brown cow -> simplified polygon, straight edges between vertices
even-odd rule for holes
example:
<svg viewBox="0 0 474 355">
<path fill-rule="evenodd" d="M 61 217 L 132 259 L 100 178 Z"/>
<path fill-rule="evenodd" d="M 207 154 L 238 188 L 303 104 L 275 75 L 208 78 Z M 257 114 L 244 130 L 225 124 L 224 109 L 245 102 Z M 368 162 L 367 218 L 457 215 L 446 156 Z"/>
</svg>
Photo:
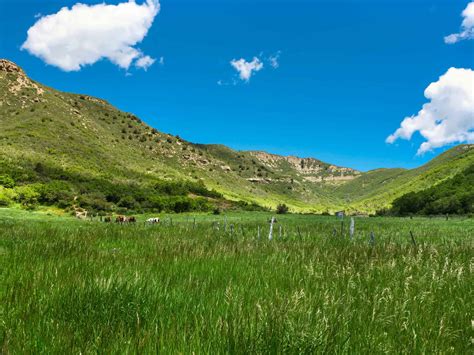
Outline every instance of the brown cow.
<svg viewBox="0 0 474 355">
<path fill-rule="evenodd" d="M 121 215 L 120 215 L 116 217 L 116 223 L 121 223 L 119 224 L 128 223 L 136 223 L 137 220 L 136 219 L 134 216 L 129 217 Z"/>
</svg>

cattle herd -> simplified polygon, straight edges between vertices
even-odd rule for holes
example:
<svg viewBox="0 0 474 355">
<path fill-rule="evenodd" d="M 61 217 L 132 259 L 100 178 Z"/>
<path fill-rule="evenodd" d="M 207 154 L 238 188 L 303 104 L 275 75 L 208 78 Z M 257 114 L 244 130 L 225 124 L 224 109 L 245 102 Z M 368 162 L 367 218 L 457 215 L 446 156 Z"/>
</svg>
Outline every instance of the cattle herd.
<svg viewBox="0 0 474 355">
<path fill-rule="evenodd" d="M 115 217 L 115 223 L 122 224 L 132 223 L 132 224 L 137 222 L 137 218 L 133 216 L 129 216 L 119 215 Z M 156 224 L 160 223 L 160 218 L 154 217 L 156 218 L 151 218 L 147 219 L 146 223 L 149 224 Z M 113 219 L 113 217 L 109 216 L 105 216 L 103 220 L 105 223 L 112 223 Z"/>
</svg>

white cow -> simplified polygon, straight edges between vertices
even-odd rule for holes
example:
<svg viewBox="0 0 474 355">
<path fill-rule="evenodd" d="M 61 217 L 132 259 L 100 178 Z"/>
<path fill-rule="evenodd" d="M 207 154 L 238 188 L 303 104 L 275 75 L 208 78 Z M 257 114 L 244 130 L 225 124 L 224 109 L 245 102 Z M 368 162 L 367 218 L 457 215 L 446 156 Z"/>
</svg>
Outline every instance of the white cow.
<svg viewBox="0 0 474 355">
<path fill-rule="evenodd" d="M 150 218 L 146 220 L 148 221 L 145 221 L 149 224 L 156 224 L 160 223 L 160 218 L 156 218 L 158 217 L 154 218 Z"/>
</svg>

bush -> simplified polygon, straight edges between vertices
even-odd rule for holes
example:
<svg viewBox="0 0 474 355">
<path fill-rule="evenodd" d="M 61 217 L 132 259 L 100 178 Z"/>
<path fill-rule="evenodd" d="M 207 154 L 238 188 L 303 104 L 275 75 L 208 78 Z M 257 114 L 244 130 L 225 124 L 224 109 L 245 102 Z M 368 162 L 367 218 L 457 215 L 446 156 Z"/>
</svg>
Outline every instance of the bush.
<svg viewBox="0 0 474 355">
<path fill-rule="evenodd" d="M 8 207 L 11 203 L 13 201 L 9 200 L 6 196 L 0 196 L 0 207 Z"/>
<path fill-rule="evenodd" d="M 276 209 L 276 213 L 279 214 L 284 214 L 288 213 L 289 209 L 287 205 L 285 204 L 279 204 Z"/>
<path fill-rule="evenodd" d="M 0 175 L 0 186 L 2 186 L 6 188 L 12 188 L 15 186 L 15 182 L 10 176 L 6 175 Z"/>
<path fill-rule="evenodd" d="M 0 187 L 0 207 L 6 207 L 10 206 L 13 202 L 13 199 L 14 195 L 13 190 L 9 189 L 5 189 L 2 187 Z"/>
<path fill-rule="evenodd" d="M 136 201 L 132 196 L 126 196 L 122 198 L 121 198 L 117 205 L 120 207 L 128 209 L 133 210 L 137 209 L 139 206 Z"/>
<path fill-rule="evenodd" d="M 22 186 L 15 188 L 16 198 L 15 198 L 17 202 L 18 202 L 24 207 L 28 209 L 32 209 L 35 208 L 38 204 L 38 199 L 40 196 L 39 192 L 35 189 L 33 185 L 24 185 L 26 186 Z"/>
<path fill-rule="evenodd" d="M 110 211 L 112 208 L 112 204 L 108 203 L 105 197 L 102 193 L 95 192 L 86 194 L 80 196 L 78 200 L 81 207 L 94 212 L 103 211 Z"/>
<path fill-rule="evenodd" d="M 49 183 L 37 186 L 37 190 L 40 194 L 39 201 L 41 204 L 50 205 L 58 204 L 60 200 L 64 204 L 65 201 L 72 201 L 74 196 L 71 187 L 68 183 L 60 181 L 54 181 Z"/>
</svg>

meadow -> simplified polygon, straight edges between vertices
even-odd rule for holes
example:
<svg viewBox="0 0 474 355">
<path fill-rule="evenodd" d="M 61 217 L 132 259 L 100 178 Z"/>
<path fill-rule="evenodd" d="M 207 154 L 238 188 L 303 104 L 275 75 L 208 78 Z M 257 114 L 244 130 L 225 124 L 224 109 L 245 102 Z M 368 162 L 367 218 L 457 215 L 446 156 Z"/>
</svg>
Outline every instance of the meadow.
<svg viewBox="0 0 474 355">
<path fill-rule="evenodd" d="M 117 225 L 12 209 L 0 209 L 0 348 L 2 353 L 277 353 L 441 353 L 464 354 L 474 352 L 474 277 L 474 219 L 387 218 L 355 218 L 355 234 L 349 238 L 349 219 L 341 221 L 332 216 L 288 215 L 278 216 L 272 240 L 268 239 L 270 214 L 262 212 L 234 213 L 226 215 L 163 215 L 160 225 L 146 225 L 142 215 L 136 225 Z"/>
</svg>

